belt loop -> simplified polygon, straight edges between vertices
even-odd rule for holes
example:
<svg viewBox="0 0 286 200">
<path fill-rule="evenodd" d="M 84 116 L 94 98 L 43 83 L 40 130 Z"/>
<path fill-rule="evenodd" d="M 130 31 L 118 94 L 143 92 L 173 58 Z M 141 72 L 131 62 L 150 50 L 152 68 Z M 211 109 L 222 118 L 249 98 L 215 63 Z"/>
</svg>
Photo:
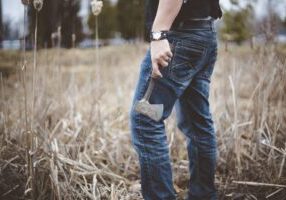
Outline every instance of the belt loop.
<svg viewBox="0 0 286 200">
<path fill-rule="evenodd" d="M 182 22 L 180 22 L 178 26 L 179 29 L 183 27 L 184 23 Z"/>
<path fill-rule="evenodd" d="M 210 20 L 211 26 L 212 33 L 213 32 L 215 32 L 214 20 L 212 19 Z"/>
</svg>

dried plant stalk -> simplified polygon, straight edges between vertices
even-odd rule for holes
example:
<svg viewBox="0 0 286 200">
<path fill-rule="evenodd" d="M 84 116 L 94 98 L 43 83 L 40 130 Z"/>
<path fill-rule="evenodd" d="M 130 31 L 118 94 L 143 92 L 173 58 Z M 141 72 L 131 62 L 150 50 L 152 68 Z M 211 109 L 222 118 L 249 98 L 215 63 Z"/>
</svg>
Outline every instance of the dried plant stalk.
<svg viewBox="0 0 286 200">
<path fill-rule="evenodd" d="M 35 9 L 39 12 L 43 7 L 43 0 L 33 0 L 33 4 Z"/>
<path fill-rule="evenodd" d="M 103 2 L 100 0 L 92 0 L 91 4 L 92 12 L 95 16 L 97 16 L 101 13 L 103 5 Z"/>
<path fill-rule="evenodd" d="M 3 140 L 2 140 L 3 142 L 7 140 L 8 139 L 7 134 L 7 128 L 6 123 L 7 119 L 6 121 L 7 114 L 6 109 L 8 109 L 4 106 L 5 98 L 5 93 L 4 84 L 2 72 L 0 72 L 0 81 L 1 89 L 2 103 L 1 107 L 3 107 L 4 113 L 4 120 L 3 124 L 4 124 Z"/>
</svg>

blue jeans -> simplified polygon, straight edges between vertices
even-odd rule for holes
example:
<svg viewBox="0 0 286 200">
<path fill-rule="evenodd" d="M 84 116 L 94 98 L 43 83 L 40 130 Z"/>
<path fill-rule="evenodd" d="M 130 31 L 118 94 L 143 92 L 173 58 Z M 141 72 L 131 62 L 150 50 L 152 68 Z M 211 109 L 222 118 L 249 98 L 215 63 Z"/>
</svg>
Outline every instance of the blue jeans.
<svg viewBox="0 0 286 200">
<path fill-rule="evenodd" d="M 215 131 L 208 99 L 209 95 L 210 80 L 216 60 L 217 54 L 217 45 L 216 32 L 212 29 L 190 29 L 188 30 L 181 30 L 171 31 L 168 37 L 173 54 L 174 55 L 168 67 L 161 68 L 162 78 L 155 80 L 155 86 L 149 101 L 152 104 L 164 104 L 164 113 L 161 120 L 157 122 L 135 111 L 132 106 L 130 115 L 131 123 L 132 143 L 139 157 L 141 173 L 141 182 L 142 194 L 145 200 L 172 200 L 176 199 L 176 193 L 173 186 L 172 173 L 167 137 L 165 131 L 164 121 L 171 113 L 174 106 L 176 110 L 179 129 L 183 132 L 186 137 L 187 146 L 189 161 L 190 180 L 188 198 L 190 200 L 217 200 L 217 194 L 214 183 L 217 147 Z M 133 103 L 142 99 L 149 83 L 152 70 L 151 58 L 149 49 L 141 65 L 141 71 Z"/>
</svg>

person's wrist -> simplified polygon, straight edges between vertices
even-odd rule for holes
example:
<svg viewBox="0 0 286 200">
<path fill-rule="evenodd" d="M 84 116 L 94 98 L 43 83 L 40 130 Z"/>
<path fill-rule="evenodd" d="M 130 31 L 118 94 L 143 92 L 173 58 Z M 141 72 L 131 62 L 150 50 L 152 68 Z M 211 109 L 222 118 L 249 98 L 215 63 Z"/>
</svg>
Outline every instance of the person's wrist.
<svg viewBox="0 0 286 200">
<path fill-rule="evenodd" d="M 153 44 L 158 44 L 165 43 L 165 42 L 169 40 L 167 39 L 161 39 L 163 40 L 158 40 L 150 41 L 151 47 L 152 45 Z"/>
</svg>

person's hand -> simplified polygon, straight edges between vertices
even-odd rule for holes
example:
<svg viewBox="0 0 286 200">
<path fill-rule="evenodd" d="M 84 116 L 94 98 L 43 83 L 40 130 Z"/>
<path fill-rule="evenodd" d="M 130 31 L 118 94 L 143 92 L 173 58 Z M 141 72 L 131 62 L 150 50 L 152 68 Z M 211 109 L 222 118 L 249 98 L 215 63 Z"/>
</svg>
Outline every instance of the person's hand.
<svg viewBox="0 0 286 200">
<path fill-rule="evenodd" d="M 152 73 L 152 77 L 155 78 L 161 78 L 162 76 L 162 75 L 159 68 L 162 67 L 167 67 L 169 64 L 173 55 L 172 54 L 171 50 L 170 45 L 167 39 L 163 39 L 165 40 L 153 41 L 151 43 L 151 50 L 152 68 L 153 68 Z"/>
</svg>

